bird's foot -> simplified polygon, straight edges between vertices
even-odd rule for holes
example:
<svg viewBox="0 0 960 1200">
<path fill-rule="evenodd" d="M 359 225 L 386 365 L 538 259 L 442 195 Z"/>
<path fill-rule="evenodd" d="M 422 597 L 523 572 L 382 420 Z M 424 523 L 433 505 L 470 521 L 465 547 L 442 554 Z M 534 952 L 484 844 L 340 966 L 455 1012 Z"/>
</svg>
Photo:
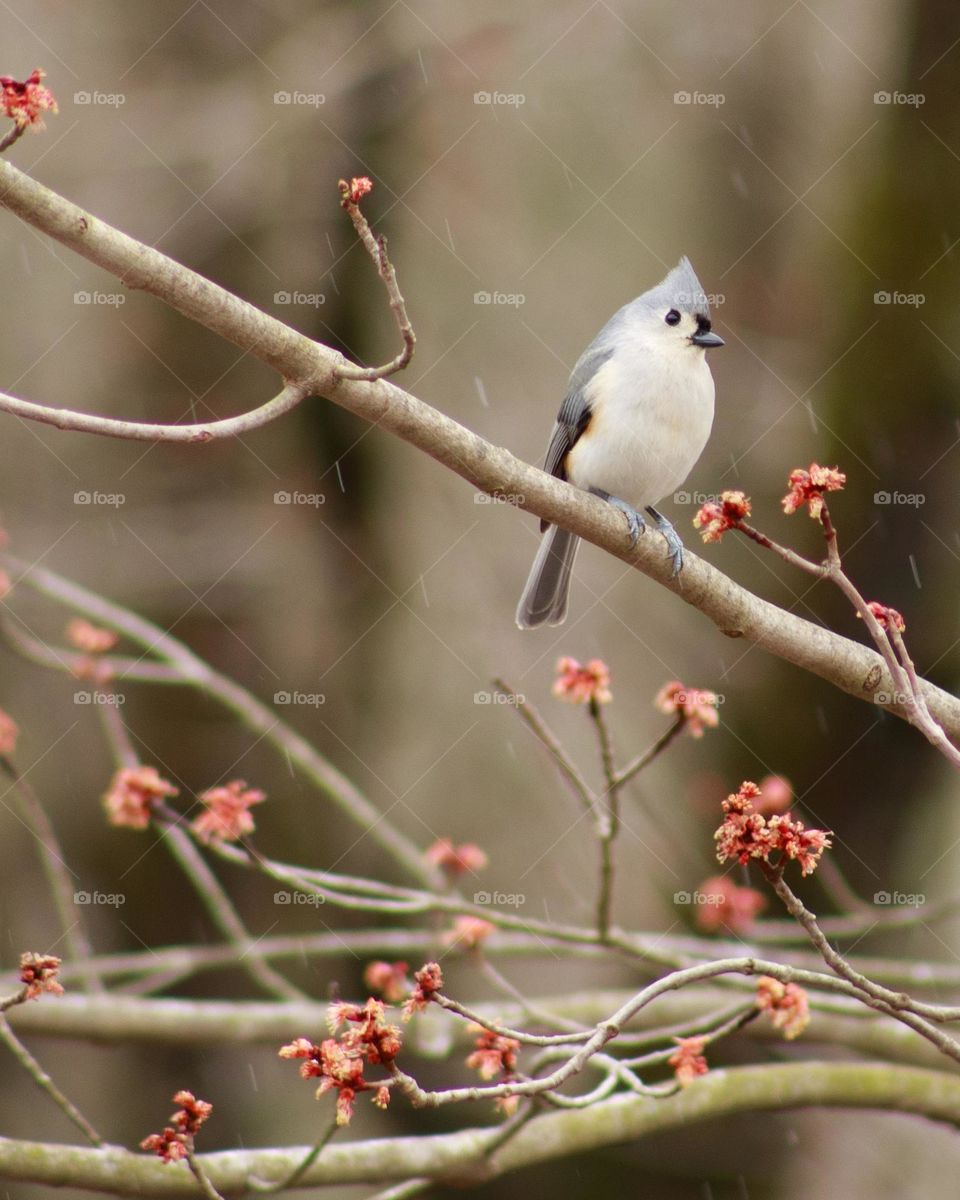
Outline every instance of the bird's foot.
<svg viewBox="0 0 960 1200">
<path fill-rule="evenodd" d="M 672 578 L 676 578 L 682 570 L 684 561 L 684 549 L 683 544 L 674 527 L 668 519 L 651 506 L 647 506 L 647 511 L 653 519 L 659 532 L 663 535 L 668 547 L 668 556 L 672 561 L 673 565 Z"/>
<path fill-rule="evenodd" d="M 640 535 L 645 531 L 646 523 L 641 513 L 625 501 L 598 488 L 590 488 L 590 492 L 602 499 L 621 512 L 626 516 L 631 546 L 636 546 Z"/>
</svg>

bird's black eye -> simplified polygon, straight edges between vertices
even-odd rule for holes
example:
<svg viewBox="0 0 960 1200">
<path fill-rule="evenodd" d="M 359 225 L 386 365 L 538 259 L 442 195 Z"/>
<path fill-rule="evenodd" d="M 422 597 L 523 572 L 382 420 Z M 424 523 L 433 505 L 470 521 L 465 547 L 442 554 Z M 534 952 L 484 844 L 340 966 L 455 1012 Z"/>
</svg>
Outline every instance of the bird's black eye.
<svg viewBox="0 0 960 1200">
<path fill-rule="evenodd" d="M 668 325 L 675 326 L 681 321 L 681 314 L 675 309 L 670 309 L 665 317 L 665 320 Z"/>
</svg>

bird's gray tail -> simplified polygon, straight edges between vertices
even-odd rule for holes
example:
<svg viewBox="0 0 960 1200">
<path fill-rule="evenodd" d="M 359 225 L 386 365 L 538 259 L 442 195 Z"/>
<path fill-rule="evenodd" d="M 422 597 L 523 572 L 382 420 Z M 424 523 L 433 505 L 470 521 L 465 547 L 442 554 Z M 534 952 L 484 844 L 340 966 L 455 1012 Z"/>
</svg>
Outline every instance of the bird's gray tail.
<svg viewBox="0 0 960 1200">
<path fill-rule="evenodd" d="M 560 625 L 566 617 L 568 596 L 572 568 L 580 540 L 577 536 L 557 526 L 551 526 L 543 538 L 522 595 L 516 615 L 517 624 L 521 629 L 532 628 L 543 624 Z"/>
</svg>

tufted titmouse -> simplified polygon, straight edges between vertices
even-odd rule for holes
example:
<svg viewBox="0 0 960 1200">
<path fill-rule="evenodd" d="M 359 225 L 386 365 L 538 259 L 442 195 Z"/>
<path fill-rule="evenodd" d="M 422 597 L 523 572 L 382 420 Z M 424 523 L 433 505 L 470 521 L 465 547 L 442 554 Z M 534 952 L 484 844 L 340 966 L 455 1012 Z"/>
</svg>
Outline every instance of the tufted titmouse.
<svg viewBox="0 0 960 1200">
<path fill-rule="evenodd" d="M 639 509 L 645 508 L 666 540 L 675 577 L 683 567 L 683 546 L 674 528 L 652 505 L 680 486 L 699 457 L 709 437 L 714 413 L 714 385 L 704 350 L 725 344 L 711 329 L 707 298 L 686 256 L 662 282 L 619 310 L 606 324 L 575 365 L 548 447 L 543 469 L 606 500 L 625 513 L 633 543 L 646 526 Z M 542 541 L 516 612 L 519 628 L 561 624 L 565 620 L 571 571 L 580 539 L 565 530 L 541 521 Z"/>
</svg>

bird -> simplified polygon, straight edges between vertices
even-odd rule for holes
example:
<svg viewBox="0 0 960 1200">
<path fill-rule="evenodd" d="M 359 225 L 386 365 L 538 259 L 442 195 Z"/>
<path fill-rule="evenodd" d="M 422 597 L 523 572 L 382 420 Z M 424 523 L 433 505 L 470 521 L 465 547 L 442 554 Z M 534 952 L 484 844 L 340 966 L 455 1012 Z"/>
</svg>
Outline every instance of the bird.
<svg viewBox="0 0 960 1200">
<path fill-rule="evenodd" d="M 669 520 L 652 506 L 680 487 L 699 458 L 709 438 L 713 422 L 715 389 L 705 351 L 725 344 L 711 327 L 708 299 L 688 258 L 684 256 L 661 282 L 616 311 L 575 364 L 546 452 L 543 470 L 607 501 L 625 514 L 632 546 L 647 526 L 640 509 L 645 509 L 666 541 L 674 579 L 683 568 L 683 544 Z M 563 528 L 541 520 L 542 540 L 519 603 L 516 619 L 520 629 L 562 624 L 567 614 L 569 586 L 579 538 Z"/>
</svg>

